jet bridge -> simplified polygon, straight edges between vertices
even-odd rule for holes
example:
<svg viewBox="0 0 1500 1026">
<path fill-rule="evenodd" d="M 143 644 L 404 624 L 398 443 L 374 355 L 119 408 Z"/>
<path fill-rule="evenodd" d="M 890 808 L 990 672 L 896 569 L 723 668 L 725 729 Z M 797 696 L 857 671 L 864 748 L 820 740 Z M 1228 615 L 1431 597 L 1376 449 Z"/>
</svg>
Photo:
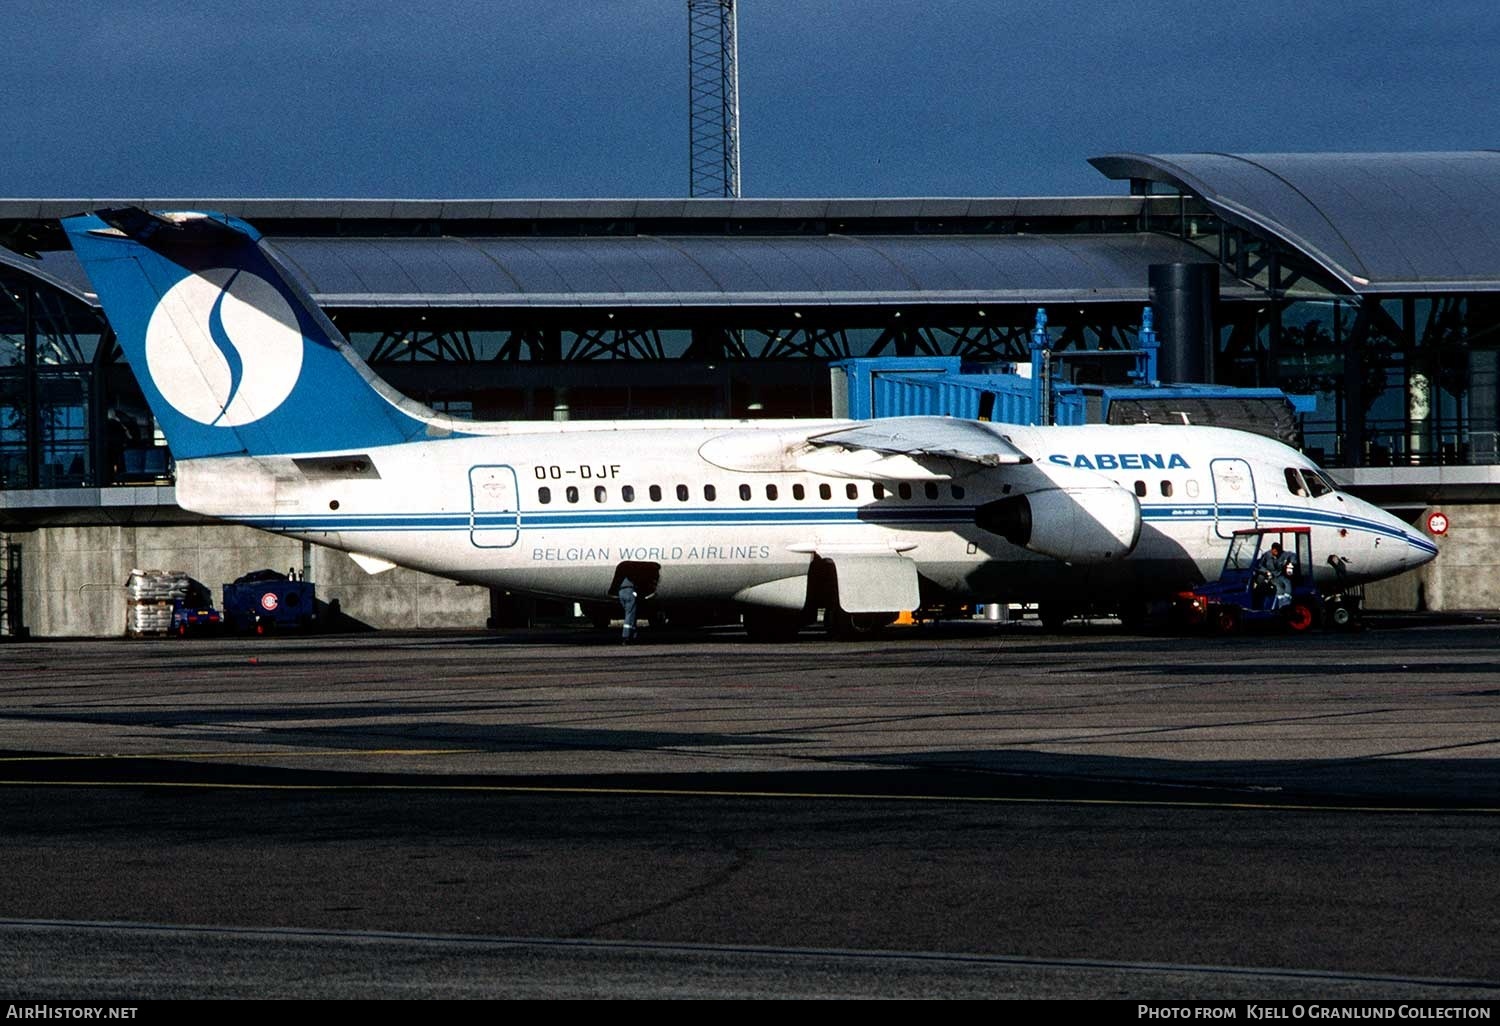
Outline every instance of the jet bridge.
<svg viewBox="0 0 1500 1026">
<path fill-rule="evenodd" d="M 968 364 L 958 357 L 877 357 L 842 360 L 831 364 L 832 406 L 835 416 L 861 419 L 929 415 L 1018 424 L 1050 423 L 1059 425 L 1168 423 L 1231 428 L 1263 435 L 1294 447 L 1301 447 L 1301 416 L 1315 411 L 1315 397 L 1290 395 L 1278 389 L 1191 384 L 1137 384 L 1112 386 L 1053 384 L 1050 389 L 1050 413 L 1045 417 L 1038 411 L 1031 364 Z"/>
</svg>

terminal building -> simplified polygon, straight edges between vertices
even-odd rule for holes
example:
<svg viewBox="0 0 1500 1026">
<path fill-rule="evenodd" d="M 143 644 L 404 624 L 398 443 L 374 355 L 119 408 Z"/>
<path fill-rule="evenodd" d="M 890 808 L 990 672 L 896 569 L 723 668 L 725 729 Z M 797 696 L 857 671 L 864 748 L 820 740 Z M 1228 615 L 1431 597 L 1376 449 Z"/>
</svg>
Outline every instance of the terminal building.
<svg viewBox="0 0 1500 1026">
<path fill-rule="evenodd" d="M 133 568 L 182 569 L 214 589 L 251 569 L 293 567 L 354 620 L 377 627 L 483 627 L 505 598 L 402 570 L 369 578 L 341 554 L 191 516 L 174 504 L 171 456 L 57 222 L 61 216 L 108 206 L 221 210 L 254 223 L 373 369 L 402 392 L 450 414 L 491 420 L 830 416 L 830 363 L 856 356 L 956 356 L 971 364 L 1027 360 L 1037 309 L 1045 307 L 1057 375 L 1070 384 L 1125 382 L 1147 305 L 1155 311 L 1163 380 L 1279 389 L 1302 396 L 1301 446 L 1350 490 L 1422 523 L 1439 510 L 1448 524 L 1438 561 L 1370 591 L 1369 606 L 1400 609 L 1500 609 L 1495 550 L 1500 538 L 1500 151 L 1410 154 L 1115 154 L 1091 159 L 1113 195 L 1053 198 L 752 200 L 446 201 L 163 199 L 0 200 L 0 636 L 119 635 L 125 626 L 124 582 Z"/>
</svg>

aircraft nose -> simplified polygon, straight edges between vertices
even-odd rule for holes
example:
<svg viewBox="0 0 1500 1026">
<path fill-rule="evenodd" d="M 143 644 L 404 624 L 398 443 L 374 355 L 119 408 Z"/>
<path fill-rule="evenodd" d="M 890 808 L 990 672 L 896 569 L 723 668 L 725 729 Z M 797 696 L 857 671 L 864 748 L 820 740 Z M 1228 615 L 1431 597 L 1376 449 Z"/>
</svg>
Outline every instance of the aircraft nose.
<svg viewBox="0 0 1500 1026">
<path fill-rule="evenodd" d="M 1408 529 L 1404 533 L 1406 545 L 1405 561 L 1408 569 L 1416 568 L 1433 560 L 1438 554 L 1438 548 L 1431 540 L 1419 533 Z"/>
</svg>

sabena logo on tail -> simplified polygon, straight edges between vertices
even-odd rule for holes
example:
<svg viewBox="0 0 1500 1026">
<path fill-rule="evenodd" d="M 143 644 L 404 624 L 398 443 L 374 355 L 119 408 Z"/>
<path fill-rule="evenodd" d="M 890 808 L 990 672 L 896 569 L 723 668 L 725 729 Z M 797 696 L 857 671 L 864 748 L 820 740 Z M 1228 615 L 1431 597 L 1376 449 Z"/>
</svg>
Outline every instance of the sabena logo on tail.
<svg viewBox="0 0 1500 1026">
<path fill-rule="evenodd" d="M 262 277 L 242 268 L 220 267 L 201 271 L 181 279 L 166 292 L 152 313 L 145 334 L 145 354 L 150 374 L 163 399 L 181 414 L 206 426 L 230 428 L 251 424 L 273 413 L 288 399 L 297 384 L 303 364 L 304 340 L 295 312 L 279 290 Z"/>
<path fill-rule="evenodd" d="M 385 385 L 360 361 L 296 279 L 252 227 L 233 217 L 201 212 L 155 213 L 126 206 L 62 219 L 62 224 L 177 459 L 340 452 L 458 434 Z"/>
</svg>

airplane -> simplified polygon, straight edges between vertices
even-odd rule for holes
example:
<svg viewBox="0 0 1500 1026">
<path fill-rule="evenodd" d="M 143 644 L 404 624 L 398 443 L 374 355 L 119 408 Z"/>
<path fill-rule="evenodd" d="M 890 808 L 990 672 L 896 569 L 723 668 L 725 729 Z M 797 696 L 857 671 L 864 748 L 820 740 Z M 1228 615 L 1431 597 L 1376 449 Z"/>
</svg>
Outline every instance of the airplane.
<svg viewBox="0 0 1500 1026">
<path fill-rule="evenodd" d="M 1166 597 L 1216 576 L 1234 530 L 1270 523 L 1311 528 L 1316 551 L 1333 557 L 1312 572 L 1325 592 L 1398 574 L 1435 558 L 1435 545 L 1386 511 L 1343 492 L 1304 455 L 1271 439 L 1231 430 L 1173 425 L 1022 426 L 929 416 L 868 420 L 481 422 L 443 416 L 395 391 L 370 370 L 251 225 L 231 216 L 199 211 L 155 213 L 123 206 L 65 218 L 63 225 L 176 458 L 176 500 L 185 509 L 345 551 L 372 574 L 399 565 L 460 581 L 582 602 L 606 602 L 626 574 L 668 610 L 732 602 L 754 637 L 786 637 L 824 608 L 833 624 L 856 632 L 932 601 L 1041 602 L 1057 609 L 1113 595 L 1122 605 Z"/>
</svg>

